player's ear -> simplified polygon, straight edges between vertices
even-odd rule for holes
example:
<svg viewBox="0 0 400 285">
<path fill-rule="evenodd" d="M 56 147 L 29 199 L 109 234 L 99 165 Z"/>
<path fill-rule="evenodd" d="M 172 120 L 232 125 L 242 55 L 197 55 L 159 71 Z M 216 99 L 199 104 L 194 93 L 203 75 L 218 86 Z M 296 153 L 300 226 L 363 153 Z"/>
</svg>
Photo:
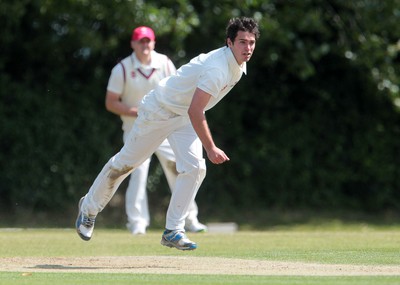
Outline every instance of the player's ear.
<svg viewBox="0 0 400 285">
<path fill-rule="evenodd" d="M 227 38 L 226 43 L 227 41 L 227 46 L 230 47 L 233 45 L 233 44 L 230 38 Z"/>
</svg>

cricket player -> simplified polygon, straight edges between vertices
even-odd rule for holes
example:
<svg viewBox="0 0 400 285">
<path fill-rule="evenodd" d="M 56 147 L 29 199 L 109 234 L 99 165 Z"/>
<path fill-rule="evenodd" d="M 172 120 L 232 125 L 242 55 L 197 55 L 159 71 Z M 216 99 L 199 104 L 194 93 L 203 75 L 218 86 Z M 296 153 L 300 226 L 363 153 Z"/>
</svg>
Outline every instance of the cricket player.
<svg viewBox="0 0 400 285">
<path fill-rule="evenodd" d="M 206 174 L 206 164 L 203 155 L 203 147 L 208 158 L 213 164 L 221 164 L 230 160 L 226 153 L 215 144 L 204 113 L 220 102 L 236 84 L 246 72 L 246 64 L 250 59 L 254 51 L 259 34 L 257 22 L 251 18 L 243 17 L 230 19 L 226 29 L 226 46 L 201 54 L 179 68 L 176 74 L 163 79 L 157 86 L 144 97 L 140 105 L 138 117 L 122 149 L 106 163 L 85 196 L 80 199 L 78 215 L 75 226 L 78 234 L 83 240 L 90 240 L 92 236 L 96 217 L 108 203 L 123 180 L 155 151 L 166 138 L 175 152 L 178 175 L 175 187 L 171 197 L 166 217 L 166 227 L 161 239 L 161 244 L 168 247 L 174 247 L 180 250 L 194 250 L 198 245 L 187 237 L 185 231 L 185 221 L 189 209 Z"/>
<path fill-rule="evenodd" d="M 176 73 L 176 69 L 173 63 L 166 55 L 155 52 L 155 33 L 150 27 L 144 26 L 140 26 L 133 30 L 131 38 L 131 47 L 133 51 L 130 56 L 126 57 L 118 64 L 113 69 L 108 83 L 106 97 L 106 106 L 107 110 L 115 114 L 119 115 L 122 121 L 123 137 L 123 141 L 125 142 L 137 116 L 138 108 L 140 102 L 145 95 L 156 86 L 161 79 Z M 151 158 L 148 158 L 131 174 L 125 197 L 125 207 L 128 221 L 127 226 L 128 230 L 133 234 L 145 234 L 150 222 L 150 216 L 148 208 L 148 202 L 146 189 L 149 169 Z M 176 170 L 175 156 L 167 140 L 164 140 L 155 152 L 165 174 L 167 181 L 172 192 L 175 185 L 176 178 L 178 174 Z M 194 200 L 189 208 L 189 212 L 186 219 L 185 228 L 191 232 L 199 232 L 206 231 L 207 227 L 198 221 L 198 207 Z"/>
</svg>

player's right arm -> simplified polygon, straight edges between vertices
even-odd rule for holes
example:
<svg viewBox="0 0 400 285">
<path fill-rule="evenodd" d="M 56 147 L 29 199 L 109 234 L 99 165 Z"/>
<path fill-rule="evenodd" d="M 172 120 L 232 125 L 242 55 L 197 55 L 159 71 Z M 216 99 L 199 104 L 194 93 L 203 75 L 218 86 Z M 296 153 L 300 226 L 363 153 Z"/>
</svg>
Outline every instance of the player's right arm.
<svg viewBox="0 0 400 285">
<path fill-rule="evenodd" d="M 105 102 L 106 109 L 111 112 L 118 115 L 128 116 L 132 116 L 137 117 L 137 107 L 130 107 L 125 104 L 121 101 L 121 94 L 118 94 L 114 92 L 107 90 Z"/>
<path fill-rule="evenodd" d="M 137 107 L 130 107 L 124 103 L 123 103 L 121 99 L 124 91 L 126 79 L 125 78 L 125 68 L 122 61 L 113 68 L 108 82 L 106 95 L 105 100 L 105 106 L 108 111 L 120 116 L 130 116 L 137 117 Z"/>
<path fill-rule="evenodd" d="M 212 95 L 198 88 L 195 91 L 194 95 L 188 110 L 188 114 L 194 129 L 200 139 L 210 161 L 215 164 L 220 164 L 224 162 L 229 161 L 229 157 L 225 154 L 223 150 L 219 149 L 215 144 L 208 126 L 204 111 Z"/>
</svg>

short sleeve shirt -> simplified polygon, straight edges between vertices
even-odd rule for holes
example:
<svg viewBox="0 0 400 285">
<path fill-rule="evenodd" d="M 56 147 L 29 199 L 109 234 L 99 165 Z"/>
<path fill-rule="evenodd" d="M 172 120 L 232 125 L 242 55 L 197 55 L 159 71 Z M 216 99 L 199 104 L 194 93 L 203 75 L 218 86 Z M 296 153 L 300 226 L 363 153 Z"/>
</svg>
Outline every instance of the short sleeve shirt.
<svg viewBox="0 0 400 285">
<path fill-rule="evenodd" d="M 107 90 L 117 94 L 121 94 L 121 101 L 131 107 L 137 107 L 142 99 L 150 90 L 154 89 L 161 79 L 176 73 L 176 68 L 170 59 L 165 55 L 152 51 L 151 57 L 152 59 L 150 65 L 142 65 L 136 56 L 134 52 L 129 56 L 124 59 L 112 69 L 107 88 Z M 133 125 L 136 118 L 127 116 L 121 116 L 123 123 L 122 127 L 124 131 L 129 131 Z"/>
<path fill-rule="evenodd" d="M 243 73 L 246 73 L 246 63 L 239 65 L 229 47 L 222 47 L 205 54 L 201 54 L 193 59 L 188 63 L 179 68 L 176 74 L 160 81 L 155 90 L 155 95 L 160 104 L 174 113 L 185 116 L 189 107 L 196 88 L 203 90 L 212 96 L 205 110 L 210 109 L 220 101 L 235 85 L 240 79 Z"/>
</svg>

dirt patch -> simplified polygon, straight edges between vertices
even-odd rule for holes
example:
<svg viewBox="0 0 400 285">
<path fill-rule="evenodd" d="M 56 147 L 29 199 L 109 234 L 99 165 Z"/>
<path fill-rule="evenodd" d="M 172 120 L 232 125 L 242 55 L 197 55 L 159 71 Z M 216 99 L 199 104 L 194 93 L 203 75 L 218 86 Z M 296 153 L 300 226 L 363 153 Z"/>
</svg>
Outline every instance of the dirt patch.
<svg viewBox="0 0 400 285">
<path fill-rule="evenodd" d="M 128 256 L 114 257 L 106 256 L 104 257 L 82 257 L 78 258 L 64 257 L 60 257 L 26 258 L 22 257 L 8 258 L 0 258 L 0 271 L 19 272 L 79 272 L 102 273 L 141 273 L 164 274 L 210 274 L 233 275 L 282 275 L 313 276 L 349 276 L 372 275 L 400 275 L 400 266 L 349 265 L 343 264 L 338 265 L 334 264 L 321 264 L 293 262 L 266 261 L 223 258 L 195 257 L 157 256 Z"/>
</svg>

